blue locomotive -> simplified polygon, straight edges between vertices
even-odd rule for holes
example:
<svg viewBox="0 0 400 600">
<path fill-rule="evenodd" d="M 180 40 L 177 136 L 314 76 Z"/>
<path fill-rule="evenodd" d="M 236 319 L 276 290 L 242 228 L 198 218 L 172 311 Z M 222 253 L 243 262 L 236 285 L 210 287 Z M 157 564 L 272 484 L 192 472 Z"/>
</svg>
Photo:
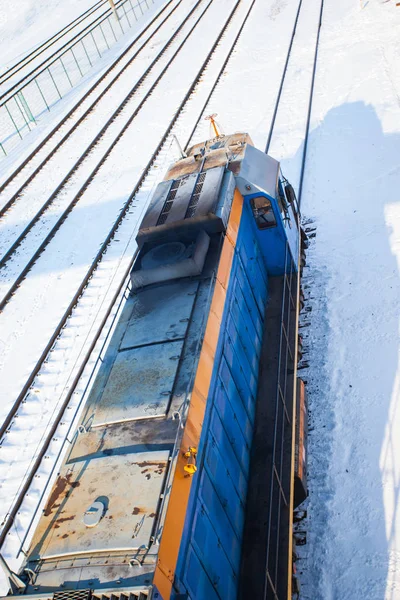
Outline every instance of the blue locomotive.
<svg viewBox="0 0 400 600">
<path fill-rule="evenodd" d="M 130 600 L 148 598 L 156 600 L 227 600 L 239 598 L 291 598 L 292 510 L 306 495 L 305 458 L 305 391 L 296 378 L 300 240 L 299 217 L 293 190 L 281 174 L 278 162 L 255 148 L 248 134 L 236 133 L 197 144 L 173 164 L 156 190 L 137 235 L 138 253 L 130 277 L 130 292 L 87 401 L 81 421 L 31 539 L 19 577 L 20 587 L 10 591 L 40 599 Z"/>
</svg>

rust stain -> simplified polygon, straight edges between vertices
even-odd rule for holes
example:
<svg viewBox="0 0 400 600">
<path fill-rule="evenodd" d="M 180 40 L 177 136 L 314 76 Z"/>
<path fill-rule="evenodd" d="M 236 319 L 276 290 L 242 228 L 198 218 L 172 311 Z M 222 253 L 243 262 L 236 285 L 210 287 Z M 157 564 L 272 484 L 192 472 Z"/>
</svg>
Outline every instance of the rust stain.
<svg viewBox="0 0 400 600">
<path fill-rule="evenodd" d="M 154 518 L 156 515 L 157 514 L 153 512 L 148 515 L 150 518 Z"/>
<path fill-rule="evenodd" d="M 71 515 L 73 516 L 61 518 L 56 520 L 56 523 L 61 523 L 75 519 L 75 515 Z"/>
<path fill-rule="evenodd" d="M 67 538 L 68 536 L 69 538 L 69 534 L 65 533 L 67 534 L 65 534 L 62 536 L 60 537 L 63 539 Z"/>
<path fill-rule="evenodd" d="M 165 469 L 166 463 L 164 462 L 159 462 L 143 461 L 145 462 L 136 463 L 132 463 L 137 465 L 141 468 L 152 466 L 155 466 L 159 468 L 160 469 Z"/>
<path fill-rule="evenodd" d="M 68 488 L 75 488 L 79 486 L 80 482 L 71 482 L 72 472 L 65 477 L 59 476 L 56 481 L 49 499 L 46 506 L 44 510 L 44 516 L 48 516 L 51 515 L 53 508 L 58 508 L 61 504 L 56 504 L 59 499 L 66 490 Z"/>
<path fill-rule="evenodd" d="M 143 512 L 146 512 L 145 509 L 144 509 L 140 507 L 136 507 L 136 506 L 133 508 L 132 515 L 137 515 Z"/>
</svg>

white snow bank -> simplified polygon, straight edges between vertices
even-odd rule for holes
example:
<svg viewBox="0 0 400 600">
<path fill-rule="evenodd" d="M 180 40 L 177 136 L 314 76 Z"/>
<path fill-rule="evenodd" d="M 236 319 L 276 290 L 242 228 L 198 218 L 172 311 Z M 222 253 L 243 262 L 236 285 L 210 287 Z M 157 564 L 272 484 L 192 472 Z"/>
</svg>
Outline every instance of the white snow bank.
<svg viewBox="0 0 400 600">
<path fill-rule="evenodd" d="M 311 426 L 309 442 L 309 473 L 310 495 L 306 525 L 307 543 L 301 550 L 302 560 L 297 564 L 303 579 L 302 598 L 316 600 L 398 600 L 400 596 L 400 437 L 399 388 L 400 360 L 399 309 L 400 285 L 400 66 L 398 61 L 400 12 L 394 1 L 383 4 L 372 0 L 360 2 L 326 2 L 321 42 L 302 210 L 317 225 L 317 236 L 308 254 L 305 283 L 312 307 L 311 326 L 305 329 L 311 367 L 305 376 L 309 383 Z"/>
<path fill-rule="evenodd" d="M 36 46 L 50 37 L 96 3 L 96 0 L 57 0 L 19 0 L 11 3 L 7 0 L 0 0 L 0 54 L 1 58 L 0 73 L 13 64 L 19 56 L 23 55 Z"/>
</svg>

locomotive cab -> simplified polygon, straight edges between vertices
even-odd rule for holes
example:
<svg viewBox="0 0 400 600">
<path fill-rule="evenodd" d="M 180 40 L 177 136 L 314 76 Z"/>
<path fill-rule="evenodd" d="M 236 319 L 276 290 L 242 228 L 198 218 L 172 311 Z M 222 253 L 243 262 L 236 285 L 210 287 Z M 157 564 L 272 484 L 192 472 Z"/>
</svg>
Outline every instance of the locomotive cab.
<svg viewBox="0 0 400 600">
<path fill-rule="evenodd" d="M 248 134 L 237 134 L 221 136 L 196 145 L 189 149 L 186 157 L 176 162 L 169 170 L 163 182 L 159 184 L 139 230 L 137 240 L 140 247 L 154 238 L 170 240 L 190 230 L 202 230 L 208 234 L 225 232 L 235 189 L 240 193 L 243 199 L 243 215 L 258 241 L 267 273 L 271 275 L 281 275 L 289 269 L 297 269 L 298 237 L 297 209 L 292 197 L 287 193 L 288 185 L 286 180 L 280 176 L 279 162 L 255 148 Z"/>
</svg>

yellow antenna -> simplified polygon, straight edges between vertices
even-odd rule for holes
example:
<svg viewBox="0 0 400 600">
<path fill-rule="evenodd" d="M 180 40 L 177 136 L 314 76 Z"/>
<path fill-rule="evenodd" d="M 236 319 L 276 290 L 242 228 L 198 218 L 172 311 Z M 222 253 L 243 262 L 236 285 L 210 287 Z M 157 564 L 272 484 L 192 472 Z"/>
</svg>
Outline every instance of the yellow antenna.
<svg viewBox="0 0 400 600">
<path fill-rule="evenodd" d="M 205 119 L 210 121 L 210 126 L 212 134 L 213 132 L 214 137 L 220 137 L 222 134 L 222 130 L 221 132 L 219 126 L 217 123 L 215 119 L 217 116 L 217 114 L 211 114 L 213 115 L 206 116 Z"/>
</svg>

